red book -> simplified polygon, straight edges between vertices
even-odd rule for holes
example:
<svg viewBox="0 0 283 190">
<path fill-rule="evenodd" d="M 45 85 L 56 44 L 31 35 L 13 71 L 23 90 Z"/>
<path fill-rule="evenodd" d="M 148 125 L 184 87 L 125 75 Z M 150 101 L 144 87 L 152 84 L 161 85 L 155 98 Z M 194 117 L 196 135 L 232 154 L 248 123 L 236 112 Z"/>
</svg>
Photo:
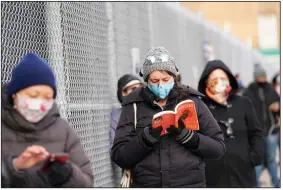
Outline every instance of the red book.
<svg viewBox="0 0 283 190">
<path fill-rule="evenodd" d="M 47 166 L 48 168 L 50 164 L 55 161 L 60 161 L 58 162 L 64 163 L 68 162 L 69 158 L 69 154 L 67 153 L 53 153 L 49 155 L 42 167 L 41 170 L 45 172 L 47 168 Z"/>
<path fill-rule="evenodd" d="M 186 100 L 177 104 L 174 111 L 163 111 L 158 113 L 153 116 L 152 125 L 153 128 L 158 128 L 156 127 L 162 126 L 163 129 L 161 133 L 161 136 L 165 134 L 168 127 L 169 128 L 171 124 L 177 128 L 179 128 L 178 121 L 181 118 L 186 127 L 190 130 L 199 130 L 199 126 L 198 119 L 196 111 L 195 104 L 192 100 Z"/>
</svg>

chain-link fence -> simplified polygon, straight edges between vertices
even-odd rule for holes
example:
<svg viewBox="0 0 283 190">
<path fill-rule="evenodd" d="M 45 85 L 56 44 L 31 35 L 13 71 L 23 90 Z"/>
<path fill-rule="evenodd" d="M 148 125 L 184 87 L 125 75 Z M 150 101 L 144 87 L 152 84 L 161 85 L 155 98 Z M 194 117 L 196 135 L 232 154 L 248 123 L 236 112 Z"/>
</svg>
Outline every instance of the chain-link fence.
<svg viewBox="0 0 283 190">
<path fill-rule="evenodd" d="M 183 82 L 195 88 L 205 63 L 203 48 L 203 43 L 208 40 L 214 48 L 215 58 L 221 59 L 230 66 L 233 72 L 240 72 L 245 83 L 252 81 L 253 62 L 257 61 L 264 62 L 261 56 L 221 30 L 205 21 L 194 14 L 181 8 L 173 7 L 167 3 L 159 2 L 1 2 L 1 74 L 2 84 L 8 82 L 11 76 L 11 71 L 23 55 L 30 51 L 35 52 L 49 61 L 53 68 L 56 75 L 58 90 L 57 100 L 62 116 L 67 118 L 78 134 L 85 150 L 91 161 L 93 170 L 95 187 L 112 187 L 117 185 L 121 172 L 120 170 L 116 171 L 116 167 L 111 164 L 109 150 L 109 138 L 110 112 L 112 108 L 118 105 L 116 94 L 116 84 L 119 77 L 127 73 L 131 73 L 140 66 L 138 62 L 133 63 L 133 47 L 139 52 L 138 60 L 142 60 L 151 46 L 165 46 L 176 60 L 181 73 Z"/>
<path fill-rule="evenodd" d="M 57 101 L 60 107 L 62 115 L 66 117 L 74 128 L 79 136 L 86 152 L 91 161 L 95 181 L 93 185 L 97 187 L 106 186 L 113 186 L 113 175 L 111 169 L 109 154 L 109 139 L 108 135 L 109 125 L 109 114 L 112 106 L 111 101 L 110 77 L 109 73 L 108 56 L 108 21 L 105 3 L 99 2 L 1 2 L 2 55 L 1 53 L 2 63 L 1 62 L 2 71 L 2 84 L 10 80 L 11 70 L 17 63 L 21 57 L 29 51 L 35 52 L 47 59 L 52 66 L 56 75 L 58 91 L 58 96 Z"/>
</svg>

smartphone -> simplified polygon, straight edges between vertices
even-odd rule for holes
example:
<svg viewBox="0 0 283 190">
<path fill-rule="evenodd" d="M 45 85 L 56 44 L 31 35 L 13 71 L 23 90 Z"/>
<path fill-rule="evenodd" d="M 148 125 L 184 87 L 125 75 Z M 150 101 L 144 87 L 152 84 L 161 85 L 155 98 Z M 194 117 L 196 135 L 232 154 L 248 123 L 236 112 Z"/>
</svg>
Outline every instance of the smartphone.
<svg viewBox="0 0 283 190">
<path fill-rule="evenodd" d="M 64 163 L 68 162 L 69 158 L 69 154 L 67 153 L 53 153 L 49 155 L 47 159 L 43 165 L 41 169 L 42 171 L 46 171 L 46 170 L 51 163 L 55 161 L 60 161 L 58 162 Z"/>
</svg>

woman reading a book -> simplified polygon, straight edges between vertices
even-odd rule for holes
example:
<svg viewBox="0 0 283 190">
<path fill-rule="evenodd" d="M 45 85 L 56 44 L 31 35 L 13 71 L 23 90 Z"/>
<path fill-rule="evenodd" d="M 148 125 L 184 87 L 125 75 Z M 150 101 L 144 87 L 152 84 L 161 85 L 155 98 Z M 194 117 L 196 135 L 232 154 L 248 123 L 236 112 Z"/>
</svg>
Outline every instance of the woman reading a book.
<svg viewBox="0 0 283 190">
<path fill-rule="evenodd" d="M 207 107 L 199 98 L 204 95 L 189 87 L 183 86 L 176 82 L 176 77 L 178 70 L 174 60 L 165 48 L 161 47 L 157 47 L 150 50 L 144 62 L 141 74 L 147 85 L 138 88 L 130 94 L 124 98 L 122 111 L 116 132 L 111 154 L 111 158 L 116 164 L 122 168 L 130 170 L 132 180 L 129 187 L 206 187 L 204 159 L 220 159 L 225 153 L 225 146 L 223 134 L 217 122 Z"/>
<path fill-rule="evenodd" d="M 238 84 L 236 79 L 233 75 L 228 67 L 221 60 L 215 60 L 207 63 L 207 65 L 202 74 L 199 83 L 198 90 L 208 96 L 202 99 L 210 110 L 218 122 L 224 134 L 227 153 L 221 160 L 206 161 L 206 173 L 207 187 L 216 188 L 250 188 L 256 186 L 256 176 L 254 167 L 261 164 L 263 156 L 263 130 L 257 118 L 255 110 L 250 100 L 244 97 L 236 95 L 238 90 Z"/>
</svg>

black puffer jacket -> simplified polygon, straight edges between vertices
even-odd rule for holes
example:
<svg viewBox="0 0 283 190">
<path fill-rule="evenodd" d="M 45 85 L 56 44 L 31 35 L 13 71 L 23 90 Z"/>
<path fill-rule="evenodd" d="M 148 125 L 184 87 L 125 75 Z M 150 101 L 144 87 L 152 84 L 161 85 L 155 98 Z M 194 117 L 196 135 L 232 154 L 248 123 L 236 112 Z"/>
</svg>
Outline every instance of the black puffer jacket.
<svg viewBox="0 0 283 190">
<path fill-rule="evenodd" d="M 239 96 L 234 94 L 237 92 L 238 86 L 237 82 L 230 70 L 223 62 L 217 60 L 208 63 L 201 76 L 198 90 L 203 93 L 205 93 L 206 83 L 207 78 L 212 71 L 219 68 L 225 71 L 229 78 L 232 91 L 229 97 L 227 106 L 221 105 L 217 103 L 208 97 L 203 98 L 204 103 L 206 104 L 219 124 L 224 133 L 226 148 L 227 150 L 225 156 L 219 160 L 206 160 L 206 171 L 207 187 L 220 188 L 231 188 L 239 187 L 246 188 L 255 187 L 256 183 L 255 179 L 256 179 L 254 167 L 261 164 L 263 159 L 263 130 L 258 120 L 253 106 L 251 102 L 248 98 Z M 221 122 L 226 121 L 230 120 L 233 133 L 235 139 L 227 137 L 227 127 Z"/>
<path fill-rule="evenodd" d="M 184 99 L 191 99 L 195 102 L 200 126 L 200 130 L 197 134 L 199 137 L 199 145 L 197 149 L 193 150 L 187 149 L 176 141 L 174 136 L 167 134 L 162 138 L 160 144 L 157 144 L 152 147 L 148 147 L 143 141 L 141 137 L 145 126 L 151 125 L 153 115 L 161 111 L 161 108 L 155 104 L 153 104 L 154 96 L 148 88 L 140 87 L 127 96 L 123 104 L 123 108 L 118 126 L 116 131 L 114 143 L 111 156 L 114 162 L 121 167 L 131 169 L 133 180 L 132 187 L 206 187 L 205 172 L 204 170 L 205 166 L 203 159 L 219 159 L 225 154 L 225 147 L 223 139 L 223 135 L 217 123 L 208 109 L 202 101 L 197 97 L 203 95 L 192 89 L 187 88 L 187 97 Z M 173 110 L 178 102 L 177 99 L 177 93 L 173 88 L 168 97 L 167 104 L 163 110 Z M 137 127 L 135 131 L 134 127 L 134 112 L 133 105 L 134 101 L 137 105 Z"/>
</svg>

